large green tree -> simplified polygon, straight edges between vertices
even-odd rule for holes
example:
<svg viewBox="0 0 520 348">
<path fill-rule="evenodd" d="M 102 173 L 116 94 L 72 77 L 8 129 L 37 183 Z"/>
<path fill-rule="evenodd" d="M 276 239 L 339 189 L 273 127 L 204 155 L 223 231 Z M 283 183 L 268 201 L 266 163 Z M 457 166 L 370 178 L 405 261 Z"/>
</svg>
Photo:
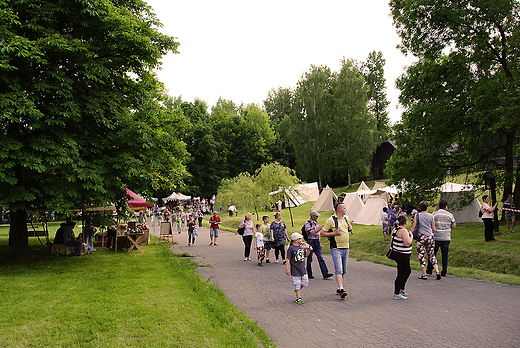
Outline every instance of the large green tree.
<svg viewBox="0 0 520 348">
<path fill-rule="evenodd" d="M 316 180 L 322 188 L 324 183 L 339 182 L 350 182 L 360 176 L 368 174 L 371 156 L 375 148 L 376 126 L 376 119 L 367 109 L 367 92 L 362 74 L 351 60 L 342 60 L 340 72 L 331 72 L 327 66 L 312 66 L 309 72 L 305 73 L 298 83 L 295 94 L 293 111 L 290 116 L 291 128 L 289 136 L 295 149 L 298 175 L 303 179 L 309 181 Z"/>
<path fill-rule="evenodd" d="M 388 137 L 390 130 L 390 120 L 388 114 L 388 107 L 390 103 L 387 99 L 386 86 L 386 80 L 384 77 L 384 68 L 386 61 L 383 56 L 382 52 L 371 51 L 366 60 L 367 61 L 362 62 L 360 69 L 363 75 L 367 89 L 367 95 L 369 106 L 368 105 L 369 111 L 373 114 L 377 121 L 377 129 L 380 134 L 380 141 Z"/>
<path fill-rule="evenodd" d="M 289 135 L 290 124 L 289 115 L 292 111 L 294 98 L 294 92 L 292 88 L 284 88 L 280 87 L 277 89 L 272 88 L 264 102 L 264 107 L 271 121 L 271 125 L 275 133 L 275 143 L 271 151 L 274 161 L 278 162 L 283 165 L 293 168 L 295 167 L 295 152 L 294 148 L 289 140 Z"/>
<path fill-rule="evenodd" d="M 178 43 L 174 39 L 159 32 L 160 23 L 144 1 L 84 1 L 0 0 L 0 141 L 2 148 L 0 155 L 0 203 L 10 207 L 12 217 L 10 239 L 16 259 L 25 259 L 28 252 L 28 240 L 26 222 L 27 211 L 39 209 L 52 210 L 69 215 L 74 206 L 93 204 L 97 205 L 121 201 L 126 185 L 141 193 L 165 185 L 170 187 L 180 184 L 185 171 L 183 163 L 186 154 L 183 145 L 176 136 L 177 116 L 168 112 L 160 102 L 164 98 L 163 87 L 157 80 L 153 70 L 159 66 L 159 59 L 169 51 L 176 52 Z"/>
<path fill-rule="evenodd" d="M 390 2 L 394 23 L 402 40 L 402 50 L 419 58 L 396 83 L 401 91 L 400 101 L 405 109 L 401 123 L 397 125 L 395 138 L 398 147 L 388 164 L 388 174 L 394 183 L 408 183 L 407 188 L 424 192 L 443 183 L 448 175 L 455 173 L 475 173 L 486 170 L 497 170 L 506 194 L 511 192 L 513 182 L 519 178 L 519 172 L 513 170 L 513 158 L 518 152 L 518 130 L 520 126 L 519 108 L 520 104 L 520 51 L 519 2 L 510 0 L 477 1 L 473 0 L 458 1 L 438 0 L 395 0 Z M 506 159 L 501 167 L 496 165 L 498 157 Z"/>
</svg>

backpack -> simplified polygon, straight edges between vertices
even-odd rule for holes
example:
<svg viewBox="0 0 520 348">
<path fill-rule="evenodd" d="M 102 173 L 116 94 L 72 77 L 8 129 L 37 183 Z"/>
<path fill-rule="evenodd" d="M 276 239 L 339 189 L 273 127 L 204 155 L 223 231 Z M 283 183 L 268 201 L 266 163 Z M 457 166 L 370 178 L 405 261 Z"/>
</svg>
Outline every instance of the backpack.
<svg viewBox="0 0 520 348">
<path fill-rule="evenodd" d="M 334 214 L 332 217 L 334 221 L 335 225 L 335 229 L 338 229 L 338 219 Z M 344 217 L 345 221 L 347 224 L 347 226 L 351 226 L 350 225 L 346 217 Z M 351 235 L 353 235 L 353 231 L 350 231 Z M 333 231 L 331 230 L 333 229 L 329 230 L 329 232 Z"/>
<path fill-rule="evenodd" d="M 304 224 L 301 229 L 301 233 L 305 241 L 308 241 L 309 234 L 305 227 L 305 224 Z M 311 221 L 310 219 L 309 222 Z"/>
</svg>

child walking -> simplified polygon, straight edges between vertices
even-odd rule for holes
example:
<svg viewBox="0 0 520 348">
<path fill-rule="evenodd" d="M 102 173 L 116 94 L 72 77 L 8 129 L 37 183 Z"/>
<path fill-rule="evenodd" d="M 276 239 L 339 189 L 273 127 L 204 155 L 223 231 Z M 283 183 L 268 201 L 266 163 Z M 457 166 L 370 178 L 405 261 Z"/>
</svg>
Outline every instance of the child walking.
<svg viewBox="0 0 520 348">
<path fill-rule="evenodd" d="M 264 243 L 262 229 L 262 225 L 257 223 L 256 227 L 255 238 L 255 245 L 257 250 L 258 262 L 258 266 L 263 266 L 263 264 L 262 263 L 265 257 Z"/>
<path fill-rule="evenodd" d="M 266 263 L 270 263 L 270 259 L 269 258 L 272 247 L 274 241 L 273 237 L 271 233 L 269 222 L 269 216 L 263 216 L 262 219 L 263 221 L 262 230 L 264 242 L 264 246 L 266 261 Z"/>
<path fill-rule="evenodd" d="M 293 289 L 296 295 L 296 303 L 302 305 L 304 302 L 301 297 L 301 288 L 308 286 L 308 277 L 305 265 L 305 258 L 309 255 L 312 248 L 311 246 L 303 242 L 303 236 L 299 233 L 291 233 L 291 243 L 287 251 L 286 274 L 291 276 L 293 284 Z"/>
</svg>

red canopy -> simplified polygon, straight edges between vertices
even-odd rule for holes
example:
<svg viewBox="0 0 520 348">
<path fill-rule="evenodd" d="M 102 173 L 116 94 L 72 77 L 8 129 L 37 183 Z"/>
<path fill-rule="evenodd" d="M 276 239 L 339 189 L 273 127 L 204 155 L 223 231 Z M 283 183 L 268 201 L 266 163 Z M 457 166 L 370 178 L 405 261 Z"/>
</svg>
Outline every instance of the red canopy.
<svg viewBox="0 0 520 348">
<path fill-rule="evenodd" d="M 138 195 L 133 192 L 127 188 L 125 188 L 125 189 L 127 193 L 131 198 L 128 202 L 128 203 L 132 208 L 153 207 L 153 205 L 147 203 L 145 199 Z"/>
</svg>

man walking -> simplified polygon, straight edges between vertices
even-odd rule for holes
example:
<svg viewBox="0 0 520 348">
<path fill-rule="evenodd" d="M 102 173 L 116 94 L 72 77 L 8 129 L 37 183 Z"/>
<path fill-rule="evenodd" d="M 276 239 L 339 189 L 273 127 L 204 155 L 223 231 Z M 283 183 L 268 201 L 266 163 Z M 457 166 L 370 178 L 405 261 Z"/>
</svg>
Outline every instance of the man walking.
<svg viewBox="0 0 520 348">
<path fill-rule="evenodd" d="M 434 236 L 433 237 L 435 242 L 434 251 L 435 256 L 440 247 L 441 251 L 442 261 L 441 277 L 445 277 L 447 273 L 448 259 L 449 246 L 451 239 L 451 229 L 456 227 L 456 222 L 453 214 L 447 211 L 448 208 L 446 199 L 439 202 L 439 209 L 433 213 L 435 226 Z M 433 267 L 429 261 L 426 272 L 428 274 L 432 274 Z"/>
<path fill-rule="evenodd" d="M 347 297 L 347 293 L 344 289 L 343 284 L 346 271 L 349 249 L 349 234 L 352 230 L 352 226 L 350 221 L 346 215 L 346 205 L 340 202 L 335 205 L 335 214 L 326 221 L 320 233 L 322 237 L 328 237 L 330 242 L 330 249 L 334 264 L 336 281 L 337 283 L 337 293 L 343 298 Z"/>
<path fill-rule="evenodd" d="M 320 239 L 320 231 L 324 225 L 319 226 L 317 220 L 320 215 L 318 212 L 314 210 L 310 212 L 310 219 L 305 223 L 304 228 L 308 235 L 307 242 L 312 248 L 310 253 L 307 259 L 307 271 L 309 279 L 314 279 L 311 266 L 313 253 L 315 254 L 318 261 L 323 278 L 327 279 L 333 276 L 333 274 L 329 274 L 327 267 L 322 255 L 322 249 Z"/>
<path fill-rule="evenodd" d="M 216 214 L 218 214 L 218 212 L 214 210 L 213 212 L 213 216 L 209 219 L 210 225 L 210 244 L 208 245 L 213 246 L 211 245 L 217 246 L 217 245 L 216 241 L 218 237 L 218 233 L 219 225 L 221 222 L 220 217 Z"/>
</svg>

